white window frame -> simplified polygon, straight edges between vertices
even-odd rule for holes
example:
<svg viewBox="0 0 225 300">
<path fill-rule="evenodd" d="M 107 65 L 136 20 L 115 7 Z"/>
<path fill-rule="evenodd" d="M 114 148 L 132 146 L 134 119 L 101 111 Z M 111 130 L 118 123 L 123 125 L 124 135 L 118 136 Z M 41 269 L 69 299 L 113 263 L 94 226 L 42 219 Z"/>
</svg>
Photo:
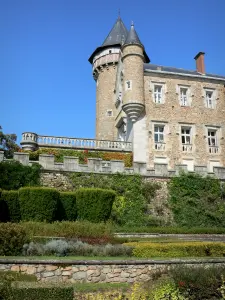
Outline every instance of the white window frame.
<svg viewBox="0 0 225 300">
<path fill-rule="evenodd" d="M 179 96 L 180 106 L 189 106 L 189 88 L 184 86 L 180 86 L 179 89 Z M 183 93 L 185 90 L 185 94 Z"/>
<path fill-rule="evenodd" d="M 190 126 L 181 126 L 181 139 L 181 143 L 187 145 L 188 143 L 188 145 L 192 144 L 192 127 Z M 185 132 L 183 133 L 182 131 L 186 131 L 187 130 L 191 131 L 189 133 Z M 184 143 L 183 141 L 183 137 L 185 141 Z M 187 141 L 189 137 L 189 142 L 187 142 Z"/>
<path fill-rule="evenodd" d="M 165 149 L 165 132 L 166 124 L 162 123 L 155 123 L 153 124 L 154 128 L 154 138 L 153 136 L 154 142 L 154 149 L 160 151 L 164 151 Z M 160 130 L 161 128 L 162 130 L 162 131 Z M 157 139 L 156 137 L 157 135 Z"/>
<path fill-rule="evenodd" d="M 153 95 L 154 103 L 158 104 L 162 104 L 163 102 L 163 85 L 159 84 L 154 84 L 153 89 Z"/>
<path fill-rule="evenodd" d="M 207 127 L 207 140 L 208 150 L 210 154 L 218 154 L 219 152 L 219 128 L 211 127 Z M 213 132 L 214 134 L 214 135 L 212 134 Z"/>
<path fill-rule="evenodd" d="M 215 90 L 213 89 L 209 89 L 205 88 L 204 91 L 205 95 L 204 93 L 205 103 L 205 107 L 211 109 L 215 109 L 216 104 L 215 97 Z M 211 94 L 211 98 L 207 97 L 207 94 Z"/>
</svg>

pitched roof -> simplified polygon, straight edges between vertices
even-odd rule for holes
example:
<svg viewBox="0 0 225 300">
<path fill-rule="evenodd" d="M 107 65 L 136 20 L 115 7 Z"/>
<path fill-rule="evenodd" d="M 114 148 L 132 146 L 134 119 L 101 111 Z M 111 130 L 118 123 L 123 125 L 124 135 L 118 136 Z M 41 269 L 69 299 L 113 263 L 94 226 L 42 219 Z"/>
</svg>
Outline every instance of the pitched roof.
<svg viewBox="0 0 225 300">
<path fill-rule="evenodd" d="M 89 62 L 92 63 L 93 59 L 97 52 L 98 52 L 110 46 L 121 46 L 125 41 L 127 37 L 128 33 L 128 31 L 123 22 L 120 16 L 119 16 L 110 32 L 109 33 L 101 46 L 97 48 L 96 49 L 92 54 L 89 59 Z"/>
<path fill-rule="evenodd" d="M 190 76 L 196 77 L 196 76 L 204 78 L 207 77 L 209 77 L 213 79 L 218 79 L 225 80 L 225 76 L 216 75 L 208 73 L 204 74 L 202 74 L 196 71 L 187 70 L 179 68 L 171 67 L 167 67 L 159 65 L 145 63 L 144 66 L 144 71 L 150 71 L 158 73 L 179 74 L 185 76 L 185 75 Z"/>
<path fill-rule="evenodd" d="M 134 26 L 133 22 L 132 22 L 130 30 L 125 41 L 124 45 L 133 44 L 137 44 L 142 46 L 143 48 L 143 44 L 141 42 L 135 29 Z"/>
<path fill-rule="evenodd" d="M 127 37 L 128 33 L 128 31 L 124 24 L 122 20 L 119 16 L 116 22 L 108 35 L 104 41 L 102 45 L 103 46 L 108 46 L 120 44 L 121 45 L 124 43 Z"/>
</svg>

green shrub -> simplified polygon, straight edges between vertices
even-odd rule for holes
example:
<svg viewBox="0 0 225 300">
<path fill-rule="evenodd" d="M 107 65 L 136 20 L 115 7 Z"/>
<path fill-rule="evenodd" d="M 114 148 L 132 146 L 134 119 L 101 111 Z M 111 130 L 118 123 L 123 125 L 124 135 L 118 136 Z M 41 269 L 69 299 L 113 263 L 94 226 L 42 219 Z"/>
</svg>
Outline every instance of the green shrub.
<svg viewBox="0 0 225 300">
<path fill-rule="evenodd" d="M 109 218 L 111 211 L 113 202 L 115 199 L 116 194 L 115 192 L 111 190 L 92 188 L 82 188 L 78 190 L 77 189 L 76 196 L 77 202 L 78 218 L 81 220 L 87 220 L 93 222 L 98 222 L 105 221 Z"/>
<path fill-rule="evenodd" d="M 62 220 L 75 221 L 77 217 L 76 197 L 76 193 L 74 192 L 61 192 L 60 195 L 60 204 L 58 208 L 59 214 L 59 219 Z"/>
<path fill-rule="evenodd" d="M 0 162 L 0 188 L 6 190 L 16 190 L 24 186 L 35 186 L 39 185 L 40 176 L 40 172 L 41 166 L 36 164 L 35 164 L 31 166 L 25 166 L 20 163 L 16 161 L 2 161 L 4 162 Z"/>
<path fill-rule="evenodd" d="M 13 223 L 0 223 L 0 255 L 8 255 L 6 256 L 13 255 L 20 255 L 22 251 L 23 245 L 25 244 L 27 240 L 27 236 L 25 231 L 21 225 Z"/>
<path fill-rule="evenodd" d="M 158 243 L 145 242 L 141 243 L 125 243 L 125 245 L 134 246 L 133 255 L 137 257 L 149 258 L 154 257 L 203 257 L 208 256 L 217 257 L 221 257 L 225 255 L 225 244 L 218 242 L 189 242 L 175 243 L 177 242 L 171 243 Z"/>
<path fill-rule="evenodd" d="M 97 238 L 112 238 L 112 228 L 110 224 L 100 223 L 93 223 L 86 221 L 77 221 L 75 222 L 63 221 L 61 222 L 55 222 L 51 223 L 41 222 L 21 222 L 20 224 L 24 229 L 28 236 L 33 239 L 34 236 L 53 237 L 79 238 L 90 238 L 88 237 Z"/>
<path fill-rule="evenodd" d="M 13 298 L 15 300 L 73 300 L 73 287 L 61 287 L 57 286 L 59 287 L 36 287 L 16 288 L 12 288 L 12 292 Z"/>
<path fill-rule="evenodd" d="M 215 299 L 222 299 L 221 294 L 220 288 L 222 284 L 222 279 L 225 275 L 225 266 L 190 266 L 180 265 L 182 266 L 177 266 L 169 270 L 168 274 L 174 281 L 182 294 L 188 299 L 210 299 L 208 300 Z"/>
<path fill-rule="evenodd" d="M 225 203 L 222 197 L 222 192 L 220 182 L 218 179 L 210 177 L 203 177 L 198 174 L 186 173 L 182 173 L 180 176 L 172 178 L 169 185 L 169 191 L 170 195 L 169 200 L 174 216 L 174 220 L 178 226 L 195 227 L 225 227 L 225 221 L 224 217 L 225 211 Z"/>
<path fill-rule="evenodd" d="M 21 214 L 21 219 L 25 221 L 33 220 L 34 221 L 43 221 L 50 222 L 54 221 L 56 215 L 57 207 L 59 200 L 59 193 L 57 190 L 48 188 L 38 188 L 33 187 L 27 188 L 24 187 L 19 190 L 19 199 Z"/>
<path fill-rule="evenodd" d="M 8 214 L 7 217 L 7 221 L 14 222 L 19 222 L 21 218 L 20 210 L 19 199 L 18 191 L 2 191 L 2 193 L 1 200 L 4 201 L 7 207 L 6 210 L 7 210 L 6 214 Z"/>
</svg>

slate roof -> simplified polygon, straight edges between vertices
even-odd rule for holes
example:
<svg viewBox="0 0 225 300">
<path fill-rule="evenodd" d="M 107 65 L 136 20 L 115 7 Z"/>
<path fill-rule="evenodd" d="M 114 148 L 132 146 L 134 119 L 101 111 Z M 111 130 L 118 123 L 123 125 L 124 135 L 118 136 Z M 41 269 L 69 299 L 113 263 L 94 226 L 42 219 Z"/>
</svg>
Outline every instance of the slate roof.
<svg viewBox="0 0 225 300">
<path fill-rule="evenodd" d="M 143 48 L 143 45 L 140 40 L 136 31 L 134 27 L 134 24 L 132 23 L 130 30 L 125 41 L 124 45 L 135 44 L 141 45 Z"/>
<path fill-rule="evenodd" d="M 179 68 L 171 67 L 167 67 L 153 64 L 149 64 L 145 63 L 144 66 L 144 71 L 146 70 L 155 71 L 161 73 L 161 72 L 172 73 L 177 73 L 183 75 L 187 75 L 192 76 L 190 75 L 197 76 L 195 75 L 202 76 L 202 78 L 206 77 L 210 77 L 214 79 L 220 79 L 225 80 L 225 76 L 218 75 L 207 73 L 203 75 L 204 74 L 199 73 L 196 71 L 192 71 Z"/>
<path fill-rule="evenodd" d="M 122 20 L 119 16 L 116 22 L 106 38 L 101 46 L 97 48 L 96 49 L 92 54 L 89 59 L 89 62 L 92 63 L 93 61 L 93 59 L 97 52 L 98 52 L 110 46 L 121 46 L 125 41 L 127 37 L 128 33 L 128 31 Z"/>
<path fill-rule="evenodd" d="M 112 29 L 104 41 L 102 45 L 102 47 L 107 46 L 115 45 L 119 44 L 122 45 L 125 41 L 127 37 L 128 33 L 128 31 L 124 24 L 122 20 L 119 15 L 117 20 Z"/>
</svg>

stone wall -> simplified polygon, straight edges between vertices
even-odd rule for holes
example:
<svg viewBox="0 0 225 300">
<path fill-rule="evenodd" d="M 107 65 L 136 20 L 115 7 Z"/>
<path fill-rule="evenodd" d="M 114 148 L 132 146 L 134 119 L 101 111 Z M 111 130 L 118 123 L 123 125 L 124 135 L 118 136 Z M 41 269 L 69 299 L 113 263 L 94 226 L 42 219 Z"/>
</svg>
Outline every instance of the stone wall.
<svg viewBox="0 0 225 300">
<path fill-rule="evenodd" d="M 39 281 L 47 282 L 82 282 L 80 283 L 89 282 L 95 283 L 100 282 L 112 283 L 119 282 L 135 282 L 142 281 L 140 282 L 148 281 L 156 271 L 163 271 L 178 264 L 184 264 L 194 266 L 200 265 L 207 266 L 212 265 L 221 266 L 225 266 L 225 260 L 221 259 L 213 259 L 209 260 L 189 260 L 145 261 L 71 261 L 67 260 L 51 261 L 24 261 L 7 262 L 7 260 L 0 260 L 0 269 L 5 271 L 10 270 L 35 275 Z"/>
</svg>

